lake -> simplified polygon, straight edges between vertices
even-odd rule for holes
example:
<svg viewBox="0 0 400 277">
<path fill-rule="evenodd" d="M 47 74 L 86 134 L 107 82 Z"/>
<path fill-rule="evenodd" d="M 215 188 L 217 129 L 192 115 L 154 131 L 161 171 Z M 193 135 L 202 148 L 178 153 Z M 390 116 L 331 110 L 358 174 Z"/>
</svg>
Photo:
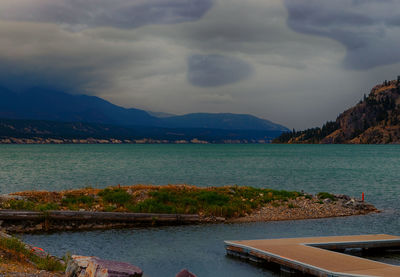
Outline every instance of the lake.
<svg viewBox="0 0 400 277">
<path fill-rule="evenodd" d="M 142 268 L 147 276 L 174 276 L 181 268 L 187 268 L 199 276 L 278 276 L 280 274 L 225 256 L 223 240 L 232 240 L 277 238 L 307 236 L 346 235 L 381 233 L 399 235 L 400 225 L 400 146 L 394 145 L 0 145 L 0 189 L 2 193 L 26 190 L 59 190 L 91 186 L 104 187 L 112 185 L 153 184 L 174 184 L 183 183 L 201 186 L 244 185 L 290 190 L 302 190 L 312 193 L 323 191 L 348 194 L 359 198 L 364 191 L 367 200 L 384 211 L 380 214 L 340 218 L 260 223 L 207 225 L 130 229 L 73 233 L 67 232 L 43 235 L 22 235 L 24 241 L 46 249 L 53 254 L 61 256 L 68 252 L 130 262 Z M 395 264 L 400 264 L 400 256 L 396 253 L 372 258 Z"/>
</svg>

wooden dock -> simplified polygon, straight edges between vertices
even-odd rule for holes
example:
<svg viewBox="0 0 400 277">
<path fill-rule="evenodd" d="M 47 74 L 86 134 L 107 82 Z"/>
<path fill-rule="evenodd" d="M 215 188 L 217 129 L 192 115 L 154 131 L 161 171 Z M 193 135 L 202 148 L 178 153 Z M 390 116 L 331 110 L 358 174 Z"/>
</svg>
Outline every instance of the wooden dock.
<svg viewBox="0 0 400 277">
<path fill-rule="evenodd" d="M 338 276 L 387 276 L 400 277 L 400 266 L 396 266 L 345 254 L 331 250 L 343 250 L 353 248 L 358 248 L 366 250 L 377 249 L 400 249 L 400 237 L 396 236 L 380 234 L 380 235 L 337 236 L 329 237 L 298 238 L 282 239 L 251 240 L 243 241 L 225 241 L 227 254 L 259 263 L 272 264 L 280 265 L 282 268 L 294 273 L 302 273 L 308 275 L 333 277 Z"/>
</svg>

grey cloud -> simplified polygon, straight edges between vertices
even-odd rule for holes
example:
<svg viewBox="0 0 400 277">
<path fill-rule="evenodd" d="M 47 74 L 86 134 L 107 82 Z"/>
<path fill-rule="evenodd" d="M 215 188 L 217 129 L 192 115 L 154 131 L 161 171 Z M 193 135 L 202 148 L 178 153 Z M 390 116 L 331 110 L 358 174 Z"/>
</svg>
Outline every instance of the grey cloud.
<svg viewBox="0 0 400 277">
<path fill-rule="evenodd" d="M 188 58 L 188 80 L 193 85 L 201 87 L 215 87 L 238 82 L 249 77 L 252 71 L 252 67 L 248 64 L 240 59 L 221 55 L 193 55 Z"/>
<path fill-rule="evenodd" d="M 400 54 L 397 49 L 400 42 L 400 30 L 397 28 L 393 28 L 398 22 L 400 14 L 400 2 L 391 0 L 339 0 L 331 1 L 309 0 L 284 0 L 289 13 L 288 24 L 293 30 L 303 33 L 327 37 L 340 42 L 347 48 L 347 55 L 344 61 L 345 66 L 352 69 L 369 69 L 377 66 L 396 63 L 400 61 Z"/>
<path fill-rule="evenodd" d="M 2 21 L 0 25 L 0 86 L 7 87 L 15 91 L 21 91 L 36 87 L 49 88 L 74 93 L 97 93 L 101 90 L 113 89 L 117 78 L 139 78 L 147 72 L 149 67 L 154 68 L 156 63 L 164 59 L 167 54 L 156 46 L 146 44 L 146 46 L 127 43 L 88 38 L 85 34 L 68 32 L 60 29 L 53 25 L 42 25 Z M 132 71 L 131 67 L 137 69 Z"/>
<path fill-rule="evenodd" d="M 94 27 L 105 26 L 128 29 L 138 27 L 149 24 L 166 24 L 177 23 L 196 20 L 202 17 L 212 6 L 212 0 L 103 0 L 36 0 L 26 1 L 2 0 L 0 14 L 0 19 L 6 20 L 27 21 L 45 22 L 61 24 L 71 30 L 79 30 L 89 27 Z"/>
<path fill-rule="evenodd" d="M 8 63 L 1 59 L 0 60 L 0 87 L 4 87 L 12 91 L 17 92 L 26 91 L 35 88 L 43 88 L 73 93 L 78 92 L 77 89 L 82 89 L 89 81 L 88 76 L 84 76 L 81 70 L 61 70 L 55 67 L 48 69 L 36 66 L 23 65 L 12 63 Z"/>
<path fill-rule="evenodd" d="M 396 15 L 398 16 L 394 16 L 387 19 L 389 20 L 386 21 L 389 26 L 400 26 L 400 15 Z"/>
</svg>

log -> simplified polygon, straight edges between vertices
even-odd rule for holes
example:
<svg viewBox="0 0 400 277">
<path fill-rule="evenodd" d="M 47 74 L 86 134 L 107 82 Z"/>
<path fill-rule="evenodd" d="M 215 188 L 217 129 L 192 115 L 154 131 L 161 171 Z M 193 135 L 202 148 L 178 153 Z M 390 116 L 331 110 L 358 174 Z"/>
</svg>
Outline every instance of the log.
<svg viewBox="0 0 400 277">
<path fill-rule="evenodd" d="M 5 210 L 0 210 L 0 220 L 11 220 L 15 221 L 26 220 L 32 220 L 37 221 L 46 219 L 50 220 L 77 221 L 91 221 L 114 222 L 133 222 L 131 223 L 140 222 L 159 222 L 182 223 L 195 223 L 200 222 L 199 216 L 195 214 L 167 214 L 145 213 L 132 213 L 110 212 L 73 211 L 49 211 L 43 212 L 27 211 Z"/>
</svg>

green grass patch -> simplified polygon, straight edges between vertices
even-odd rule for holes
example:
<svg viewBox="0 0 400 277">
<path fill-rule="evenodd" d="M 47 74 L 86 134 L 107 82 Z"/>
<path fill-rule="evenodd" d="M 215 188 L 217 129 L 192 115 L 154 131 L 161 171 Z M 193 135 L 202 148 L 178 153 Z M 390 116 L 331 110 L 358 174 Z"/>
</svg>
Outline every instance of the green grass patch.
<svg viewBox="0 0 400 277">
<path fill-rule="evenodd" d="M 102 197 L 103 201 L 110 203 L 123 205 L 131 201 L 132 200 L 132 196 L 124 190 L 119 188 L 112 189 L 106 188 L 98 193 L 99 196 Z"/>
<path fill-rule="evenodd" d="M 54 258 L 50 256 L 46 256 L 45 258 L 35 255 L 23 242 L 18 239 L 14 237 L 8 238 L 0 237 L 0 247 L 6 250 L 10 250 L 15 252 L 24 256 L 29 260 L 34 263 L 39 270 L 56 271 L 65 271 L 65 266 L 61 262 Z"/>
<path fill-rule="evenodd" d="M 37 204 L 33 202 L 28 200 L 9 200 L 3 205 L 6 207 L 10 209 L 17 210 L 35 210 L 36 205 Z"/>
<path fill-rule="evenodd" d="M 64 209 L 75 210 L 90 208 L 94 207 L 99 211 L 112 211 L 150 213 L 163 213 L 172 214 L 176 213 L 185 214 L 198 214 L 208 216 L 237 217 L 251 212 L 271 202 L 278 206 L 285 202 L 295 199 L 304 194 L 294 191 L 276 190 L 250 187 L 246 186 L 233 186 L 200 188 L 188 186 L 174 186 L 156 186 L 134 187 L 130 188 L 134 193 L 131 194 L 127 192 L 126 188 L 116 187 L 107 188 L 99 191 L 95 190 L 85 194 L 81 192 L 69 192 L 61 197 L 52 199 L 59 199 L 52 202 L 44 198 L 33 198 L 29 200 L 11 200 L 1 207 L 8 209 L 43 211 Z"/>
<path fill-rule="evenodd" d="M 94 202 L 95 200 L 93 196 L 81 195 L 75 196 L 77 195 L 67 194 L 62 200 L 62 204 L 66 206 L 70 205 L 83 204 L 91 206 Z"/>
<path fill-rule="evenodd" d="M 36 265 L 39 270 L 43 270 L 56 272 L 65 271 L 65 266 L 55 259 L 50 256 L 47 256 L 44 258 L 36 256 L 33 256 L 38 258 L 31 258 L 31 259 Z"/>
<path fill-rule="evenodd" d="M 0 246 L 6 249 L 15 251 L 15 252 L 19 253 L 23 253 L 26 249 L 24 244 L 18 239 L 14 237 L 8 238 L 2 238 L 4 237 L 0 238 Z"/>
<path fill-rule="evenodd" d="M 333 201 L 337 200 L 336 199 L 336 197 L 334 195 L 327 192 L 319 192 L 317 195 L 318 198 L 321 199 L 331 199 Z"/>
<path fill-rule="evenodd" d="M 295 198 L 301 195 L 301 193 L 285 191 L 233 186 L 235 187 L 216 187 L 204 189 L 189 189 L 191 188 L 179 189 L 161 188 L 157 191 L 153 191 L 149 193 L 150 198 L 138 203 L 134 205 L 125 205 L 131 212 L 157 213 L 177 213 L 200 214 L 229 217 L 243 215 L 273 200 L 278 200 L 287 201 Z"/>
<path fill-rule="evenodd" d="M 32 201 L 26 200 L 10 200 L 8 201 L 2 205 L 2 208 L 5 208 L 15 210 L 19 210 L 38 211 L 59 210 L 59 205 L 55 203 L 37 203 Z"/>
<path fill-rule="evenodd" d="M 118 208 L 116 206 L 112 205 L 108 205 L 104 207 L 104 211 L 107 212 L 113 212 Z"/>
<path fill-rule="evenodd" d="M 59 210 L 59 205 L 55 203 L 46 203 L 42 204 L 39 204 L 35 206 L 35 210 L 38 211 L 46 211 L 55 210 Z"/>
</svg>

